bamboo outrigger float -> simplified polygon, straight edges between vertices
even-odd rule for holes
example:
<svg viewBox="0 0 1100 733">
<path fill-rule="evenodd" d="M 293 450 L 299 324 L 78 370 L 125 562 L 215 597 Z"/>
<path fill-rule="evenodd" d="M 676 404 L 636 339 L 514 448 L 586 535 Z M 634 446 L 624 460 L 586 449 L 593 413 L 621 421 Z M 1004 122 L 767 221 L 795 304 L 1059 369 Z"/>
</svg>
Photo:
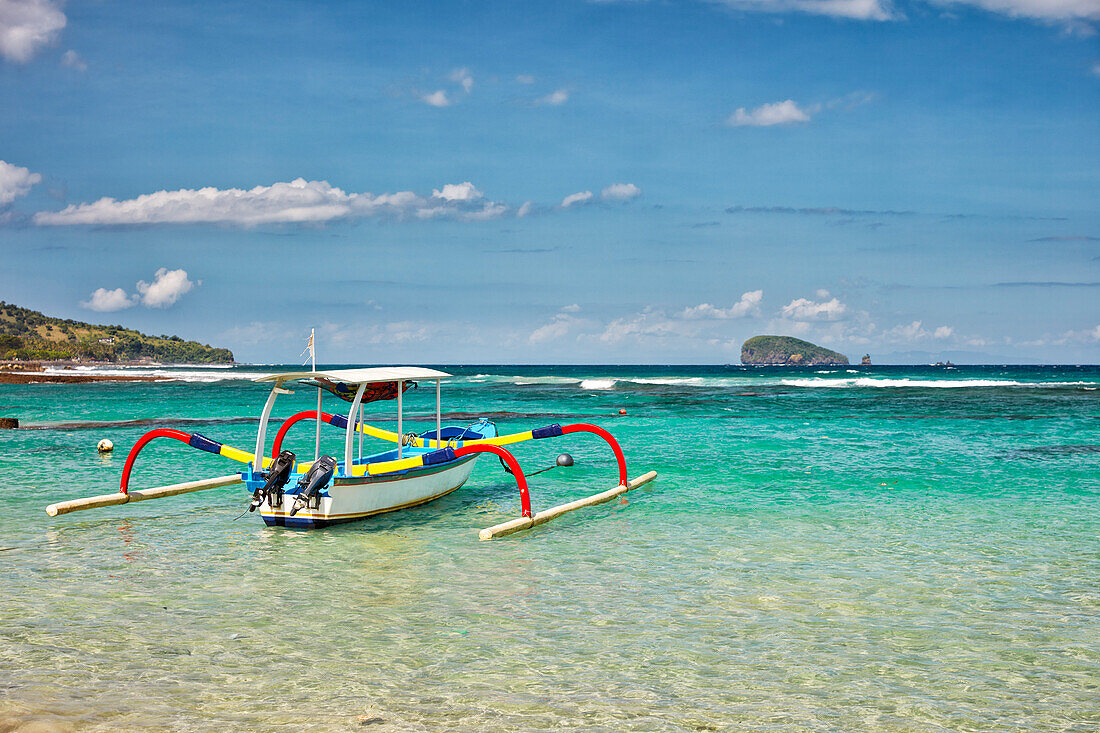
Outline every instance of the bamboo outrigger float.
<svg viewBox="0 0 1100 733">
<path fill-rule="evenodd" d="M 515 479 L 520 497 L 521 517 L 480 531 L 479 538 L 485 540 L 518 532 L 580 508 L 606 502 L 657 477 L 652 471 L 629 481 L 624 455 L 616 439 L 604 429 L 587 423 L 554 424 L 504 436 L 497 435 L 495 424 L 484 418 L 465 426 L 443 426 L 440 381 L 452 375 L 437 370 L 411 367 L 374 368 L 292 372 L 266 375 L 254 381 L 273 384 L 261 414 L 253 453 L 249 453 L 198 434 L 162 428 L 149 431 L 136 442 L 125 461 L 118 493 L 54 503 L 45 509 L 49 516 L 239 484 L 251 493 L 250 511 L 258 511 L 267 525 L 304 529 L 322 528 L 426 503 L 457 490 L 469 479 L 480 453 L 492 453 Z M 606 441 L 616 457 L 619 483 L 609 490 L 533 514 L 526 476 L 513 454 L 503 446 L 566 435 L 591 432 Z M 129 479 L 136 458 L 147 443 L 159 438 L 170 438 L 244 464 L 240 473 L 149 489 L 129 490 Z M 403 393 L 419 381 L 434 381 L 436 397 L 435 430 L 404 433 Z M 282 421 L 267 455 L 267 428 L 278 395 L 294 394 L 290 386 L 317 387 L 317 409 L 300 412 Z M 290 427 L 303 419 L 317 421 L 313 461 L 299 462 L 296 454 L 281 447 Z M 364 402 L 397 400 L 397 432 L 388 431 L 362 422 L 361 409 Z M 343 461 L 320 453 L 320 430 L 323 422 L 344 430 Z M 321 409 L 323 390 L 351 403 L 347 415 L 326 413 Z M 364 435 L 395 444 L 393 448 L 363 457 Z M 569 465 L 573 460 L 563 453 L 558 464 Z"/>
</svg>

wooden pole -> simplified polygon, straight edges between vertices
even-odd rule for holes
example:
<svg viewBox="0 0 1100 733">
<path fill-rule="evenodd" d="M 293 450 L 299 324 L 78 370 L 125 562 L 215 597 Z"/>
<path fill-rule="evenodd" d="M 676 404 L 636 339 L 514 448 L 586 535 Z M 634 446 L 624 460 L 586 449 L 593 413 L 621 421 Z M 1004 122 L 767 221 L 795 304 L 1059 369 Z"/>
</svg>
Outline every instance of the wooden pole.
<svg viewBox="0 0 1100 733">
<path fill-rule="evenodd" d="M 530 517 L 521 517 L 479 531 L 479 540 L 487 540 L 508 535 L 531 528 L 574 510 L 607 502 L 627 492 L 645 484 L 655 479 L 657 474 L 654 470 L 632 480 L 626 484 L 622 484 L 606 491 L 551 508 L 537 513 Z"/>
<path fill-rule="evenodd" d="M 242 483 L 239 473 L 230 475 L 140 490 L 131 490 L 127 495 L 120 492 L 111 494 L 58 502 L 46 507 L 46 513 L 52 517 L 72 512 L 172 496 Z"/>
</svg>

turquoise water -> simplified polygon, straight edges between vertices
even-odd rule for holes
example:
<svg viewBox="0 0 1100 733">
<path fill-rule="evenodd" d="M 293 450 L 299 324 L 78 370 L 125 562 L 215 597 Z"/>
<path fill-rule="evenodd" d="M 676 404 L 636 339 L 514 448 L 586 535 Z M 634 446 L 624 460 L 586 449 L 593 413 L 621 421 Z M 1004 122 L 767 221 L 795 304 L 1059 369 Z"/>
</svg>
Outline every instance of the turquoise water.
<svg viewBox="0 0 1100 733">
<path fill-rule="evenodd" d="M 248 503 L 244 491 L 233 487 L 49 519 L 42 509 L 52 501 L 114 491 L 127 449 L 151 425 L 119 426 L 118 421 L 159 419 L 248 450 L 266 389 L 239 378 L 265 369 L 164 370 L 189 382 L 0 386 L 0 416 L 17 416 L 29 430 L 0 431 L 0 578 L 0 731 L 34 723 L 60 730 L 685 730 L 1095 730 L 1100 720 L 1100 367 L 821 368 L 448 366 L 459 377 L 444 390 L 445 411 L 493 415 L 502 433 L 566 421 L 596 421 L 620 437 L 633 475 L 656 469 L 659 479 L 623 498 L 498 541 L 478 542 L 477 530 L 519 514 L 516 489 L 496 462 L 484 456 L 466 487 L 431 505 L 308 534 L 264 526 L 254 514 L 235 520 Z M 615 460 L 597 438 L 569 437 L 515 446 L 526 469 L 542 468 L 567 449 L 577 462 L 531 479 L 535 510 L 611 487 Z M 134 488 L 225 474 L 236 465 L 167 440 L 151 444 L 137 461 Z M 407 412 L 427 416 L 434 408 L 434 389 L 409 391 Z M 313 394 L 300 393 L 278 404 L 278 417 L 312 406 Z M 311 451 L 312 427 L 304 422 L 290 434 L 289 447 Z M 374 403 L 375 423 L 390 427 L 392 404 Z M 98 457 L 94 444 L 106 436 L 119 447 L 111 457 Z M 338 451 L 342 432 L 326 426 L 326 450 Z"/>
</svg>

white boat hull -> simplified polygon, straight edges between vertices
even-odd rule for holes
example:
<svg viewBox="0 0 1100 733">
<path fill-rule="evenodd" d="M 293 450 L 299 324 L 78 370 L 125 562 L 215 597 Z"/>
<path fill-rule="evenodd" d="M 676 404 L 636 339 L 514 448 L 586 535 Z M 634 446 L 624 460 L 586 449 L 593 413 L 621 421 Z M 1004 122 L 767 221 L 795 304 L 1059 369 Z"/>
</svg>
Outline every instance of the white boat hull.
<svg viewBox="0 0 1100 733">
<path fill-rule="evenodd" d="M 291 516 L 295 495 L 287 493 L 279 497 L 267 497 L 258 509 L 267 525 L 306 529 L 319 528 L 339 523 L 356 521 L 378 514 L 416 506 L 442 497 L 458 489 L 468 480 L 478 456 L 475 455 L 443 466 L 436 466 L 389 476 L 338 477 L 324 495 Z"/>
</svg>

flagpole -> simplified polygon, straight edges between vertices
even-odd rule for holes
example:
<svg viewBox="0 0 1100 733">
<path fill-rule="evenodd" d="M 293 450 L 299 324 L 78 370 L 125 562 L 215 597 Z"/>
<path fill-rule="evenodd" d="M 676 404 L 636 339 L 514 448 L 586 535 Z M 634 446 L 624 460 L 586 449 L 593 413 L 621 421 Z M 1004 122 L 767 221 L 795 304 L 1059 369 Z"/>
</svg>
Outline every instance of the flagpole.
<svg viewBox="0 0 1100 733">
<path fill-rule="evenodd" d="M 317 461 L 319 457 L 320 441 L 320 427 L 322 419 L 322 391 L 319 386 L 317 390 L 317 395 L 315 445 L 315 455 L 314 460 Z M 310 344 L 311 363 L 312 371 L 316 373 L 315 329 L 311 329 Z"/>
</svg>

